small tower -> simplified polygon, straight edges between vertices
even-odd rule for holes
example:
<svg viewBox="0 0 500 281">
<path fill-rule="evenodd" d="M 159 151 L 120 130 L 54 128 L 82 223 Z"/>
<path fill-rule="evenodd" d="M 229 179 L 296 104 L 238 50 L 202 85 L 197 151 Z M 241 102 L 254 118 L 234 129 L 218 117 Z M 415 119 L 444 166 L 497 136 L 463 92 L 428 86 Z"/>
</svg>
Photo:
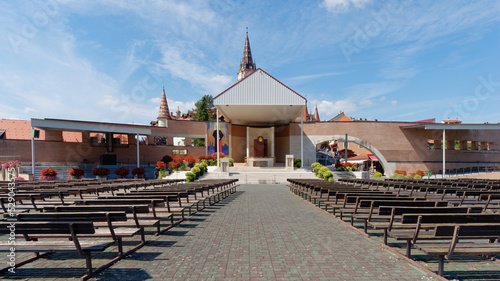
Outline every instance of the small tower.
<svg viewBox="0 0 500 281">
<path fill-rule="evenodd" d="M 319 114 L 317 106 L 317 103 L 315 109 L 314 118 L 315 120 L 313 121 L 320 122 Z"/>
<path fill-rule="evenodd" d="M 241 61 L 240 66 L 238 74 L 238 78 L 237 80 L 239 81 L 243 79 L 254 71 L 256 70 L 256 66 L 254 62 L 253 61 L 250 46 L 248 35 L 248 31 L 247 30 L 245 44 L 242 62 Z"/>
<path fill-rule="evenodd" d="M 178 105 L 178 108 L 176 112 L 176 116 L 179 120 L 181 116 L 181 112 Z"/>
<path fill-rule="evenodd" d="M 161 101 L 159 112 L 159 114 L 157 118 L 158 122 L 158 127 L 167 127 L 167 120 L 171 118 L 168 107 L 165 91 L 164 87 L 163 89 Z"/>
</svg>

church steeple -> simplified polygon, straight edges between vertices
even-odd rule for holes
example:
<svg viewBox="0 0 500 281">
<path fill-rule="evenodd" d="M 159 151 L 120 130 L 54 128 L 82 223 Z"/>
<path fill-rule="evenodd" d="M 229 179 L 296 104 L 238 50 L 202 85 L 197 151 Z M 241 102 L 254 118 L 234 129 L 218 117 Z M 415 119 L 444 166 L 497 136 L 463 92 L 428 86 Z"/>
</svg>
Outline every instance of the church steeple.
<svg viewBox="0 0 500 281">
<path fill-rule="evenodd" d="M 166 120 L 171 118 L 169 110 L 167 101 L 164 86 L 162 94 L 160 107 L 159 112 L 159 114 L 157 118 L 159 127 L 166 127 Z"/>
<path fill-rule="evenodd" d="M 320 122 L 319 114 L 317 104 L 316 104 L 314 116 L 315 121 Z"/>
<path fill-rule="evenodd" d="M 242 80 L 244 78 L 254 71 L 256 70 L 256 66 L 254 62 L 253 61 L 250 46 L 248 35 L 248 30 L 246 33 L 246 37 L 244 50 L 242 62 L 241 61 L 240 66 L 238 74 L 238 81 Z"/>
</svg>

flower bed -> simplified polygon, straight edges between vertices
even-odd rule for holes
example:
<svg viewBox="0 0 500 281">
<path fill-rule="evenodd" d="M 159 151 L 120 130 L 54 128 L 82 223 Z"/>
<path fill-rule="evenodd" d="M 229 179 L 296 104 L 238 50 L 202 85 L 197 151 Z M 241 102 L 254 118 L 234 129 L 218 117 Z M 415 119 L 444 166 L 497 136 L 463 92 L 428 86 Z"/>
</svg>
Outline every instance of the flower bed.
<svg viewBox="0 0 500 281">
<path fill-rule="evenodd" d="M 45 169 L 44 168 L 41 172 L 41 175 L 39 179 L 41 181 L 51 181 L 58 180 L 57 176 L 58 174 L 59 173 L 52 168 L 50 167 Z"/>
<path fill-rule="evenodd" d="M 92 173 L 94 176 L 103 177 L 107 177 L 110 173 L 110 169 L 106 168 L 95 168 L 92 172 Z"/>
<path fill-rule="evenodd" d="M 78 168 L 73 168 L 69 170 L 68 173 L 69 176 L 77 179 L 81 179 L 85 174 L 85 170 Z"/>
<path fill-rule="evenodd" d="M 144 168 L 140 167 L 136 168 L 134 168 L 131 173 L 137 178 L 145 178 L 146 170 Z"/>
<path fill-rule="evenodd" d="M 130 171 L 129 169 L 122 167 L 118 167 L 120 168 L 115 169 L 114 173 L 119 177 L 121 178 L 125 178 L 129 175 Z"/>
</svg>

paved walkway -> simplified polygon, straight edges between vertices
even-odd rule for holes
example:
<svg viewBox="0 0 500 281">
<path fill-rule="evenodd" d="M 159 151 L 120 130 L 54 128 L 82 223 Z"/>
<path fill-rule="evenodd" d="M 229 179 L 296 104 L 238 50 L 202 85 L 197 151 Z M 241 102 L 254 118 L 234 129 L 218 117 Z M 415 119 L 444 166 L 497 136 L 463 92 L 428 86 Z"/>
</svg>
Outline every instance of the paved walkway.
<svg viewBox="0 0 500 281">
<path fill-rule="evenodd" d="M 171 231 L 169 236 L 162 236 L 149 246 L 139 251 L 151 253 L 155 258 L 144 260 L 130 259 L 121 261 L 112 268 L 105 271 L 102 280 L 142 280 L 149 278 L 157 280 L 330 280 L 429 280 L 430 275 L 381 247 L 380 241 L 364 237 L 349 227 L 305 201 L 295 196 L 284 185 L 242 185 L 234 195 L 219 204 L 200 213 Z"/>
<path fill-rule="evenodd" d="M 207 208 L 171 230 L 167 234 L 158 237 L 148 236 L 151 241 L 148 245 L 104 271 L 96 280 L 291 280 L 434 280 L 429 273 L 418 268 L 406 260 L 382 247 L 379 239 L 367 238 L 330 215 L 294 195 L 283 185 L 240 185 L 235 194 L 215 205 Z M 49 280 L 67 280 L 71 277 L 81 276 L 81 270 L 72 271 L 71 267 L 82 268 L 84 261 L 80 258 L 69 259 L 56 253 L 49 259 L 38 261 L 19 269 L 18 273 L 5 276 L 10 279 Z M 112 255 L 111 251 L 109 255 L 97 256 L 94 264 L 99 265 Z"/>
</svg>

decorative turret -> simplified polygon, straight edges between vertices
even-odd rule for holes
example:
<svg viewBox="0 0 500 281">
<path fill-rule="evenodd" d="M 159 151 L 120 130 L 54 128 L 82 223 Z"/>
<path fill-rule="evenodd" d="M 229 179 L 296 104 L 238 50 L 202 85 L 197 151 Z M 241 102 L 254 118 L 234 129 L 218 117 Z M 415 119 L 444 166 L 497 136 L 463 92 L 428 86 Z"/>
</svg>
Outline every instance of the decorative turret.
<svg viewBox="0 0 500 281">
<path fill-rule="evenodd" d="M 240 66 L 238 74 L 238 81 L 242 80 L 244 78 L 256 70 L 256 66 L 254 62 L 253 61 L 250 46 L 248 35 L 248 31 L 247 30 L 245 44 L 242 62 L 241 61 Z"/>
<path fill-rule="evenodd" d="M 165 89 L 163 88 L 162 96 L 161 101 L 158 118 L 157 117 L 158 123 L 158 127 L 167 127 L 167 120 L 171 118 L 168 107 L 167 99 L 166 98 Z"/>
</svg>

